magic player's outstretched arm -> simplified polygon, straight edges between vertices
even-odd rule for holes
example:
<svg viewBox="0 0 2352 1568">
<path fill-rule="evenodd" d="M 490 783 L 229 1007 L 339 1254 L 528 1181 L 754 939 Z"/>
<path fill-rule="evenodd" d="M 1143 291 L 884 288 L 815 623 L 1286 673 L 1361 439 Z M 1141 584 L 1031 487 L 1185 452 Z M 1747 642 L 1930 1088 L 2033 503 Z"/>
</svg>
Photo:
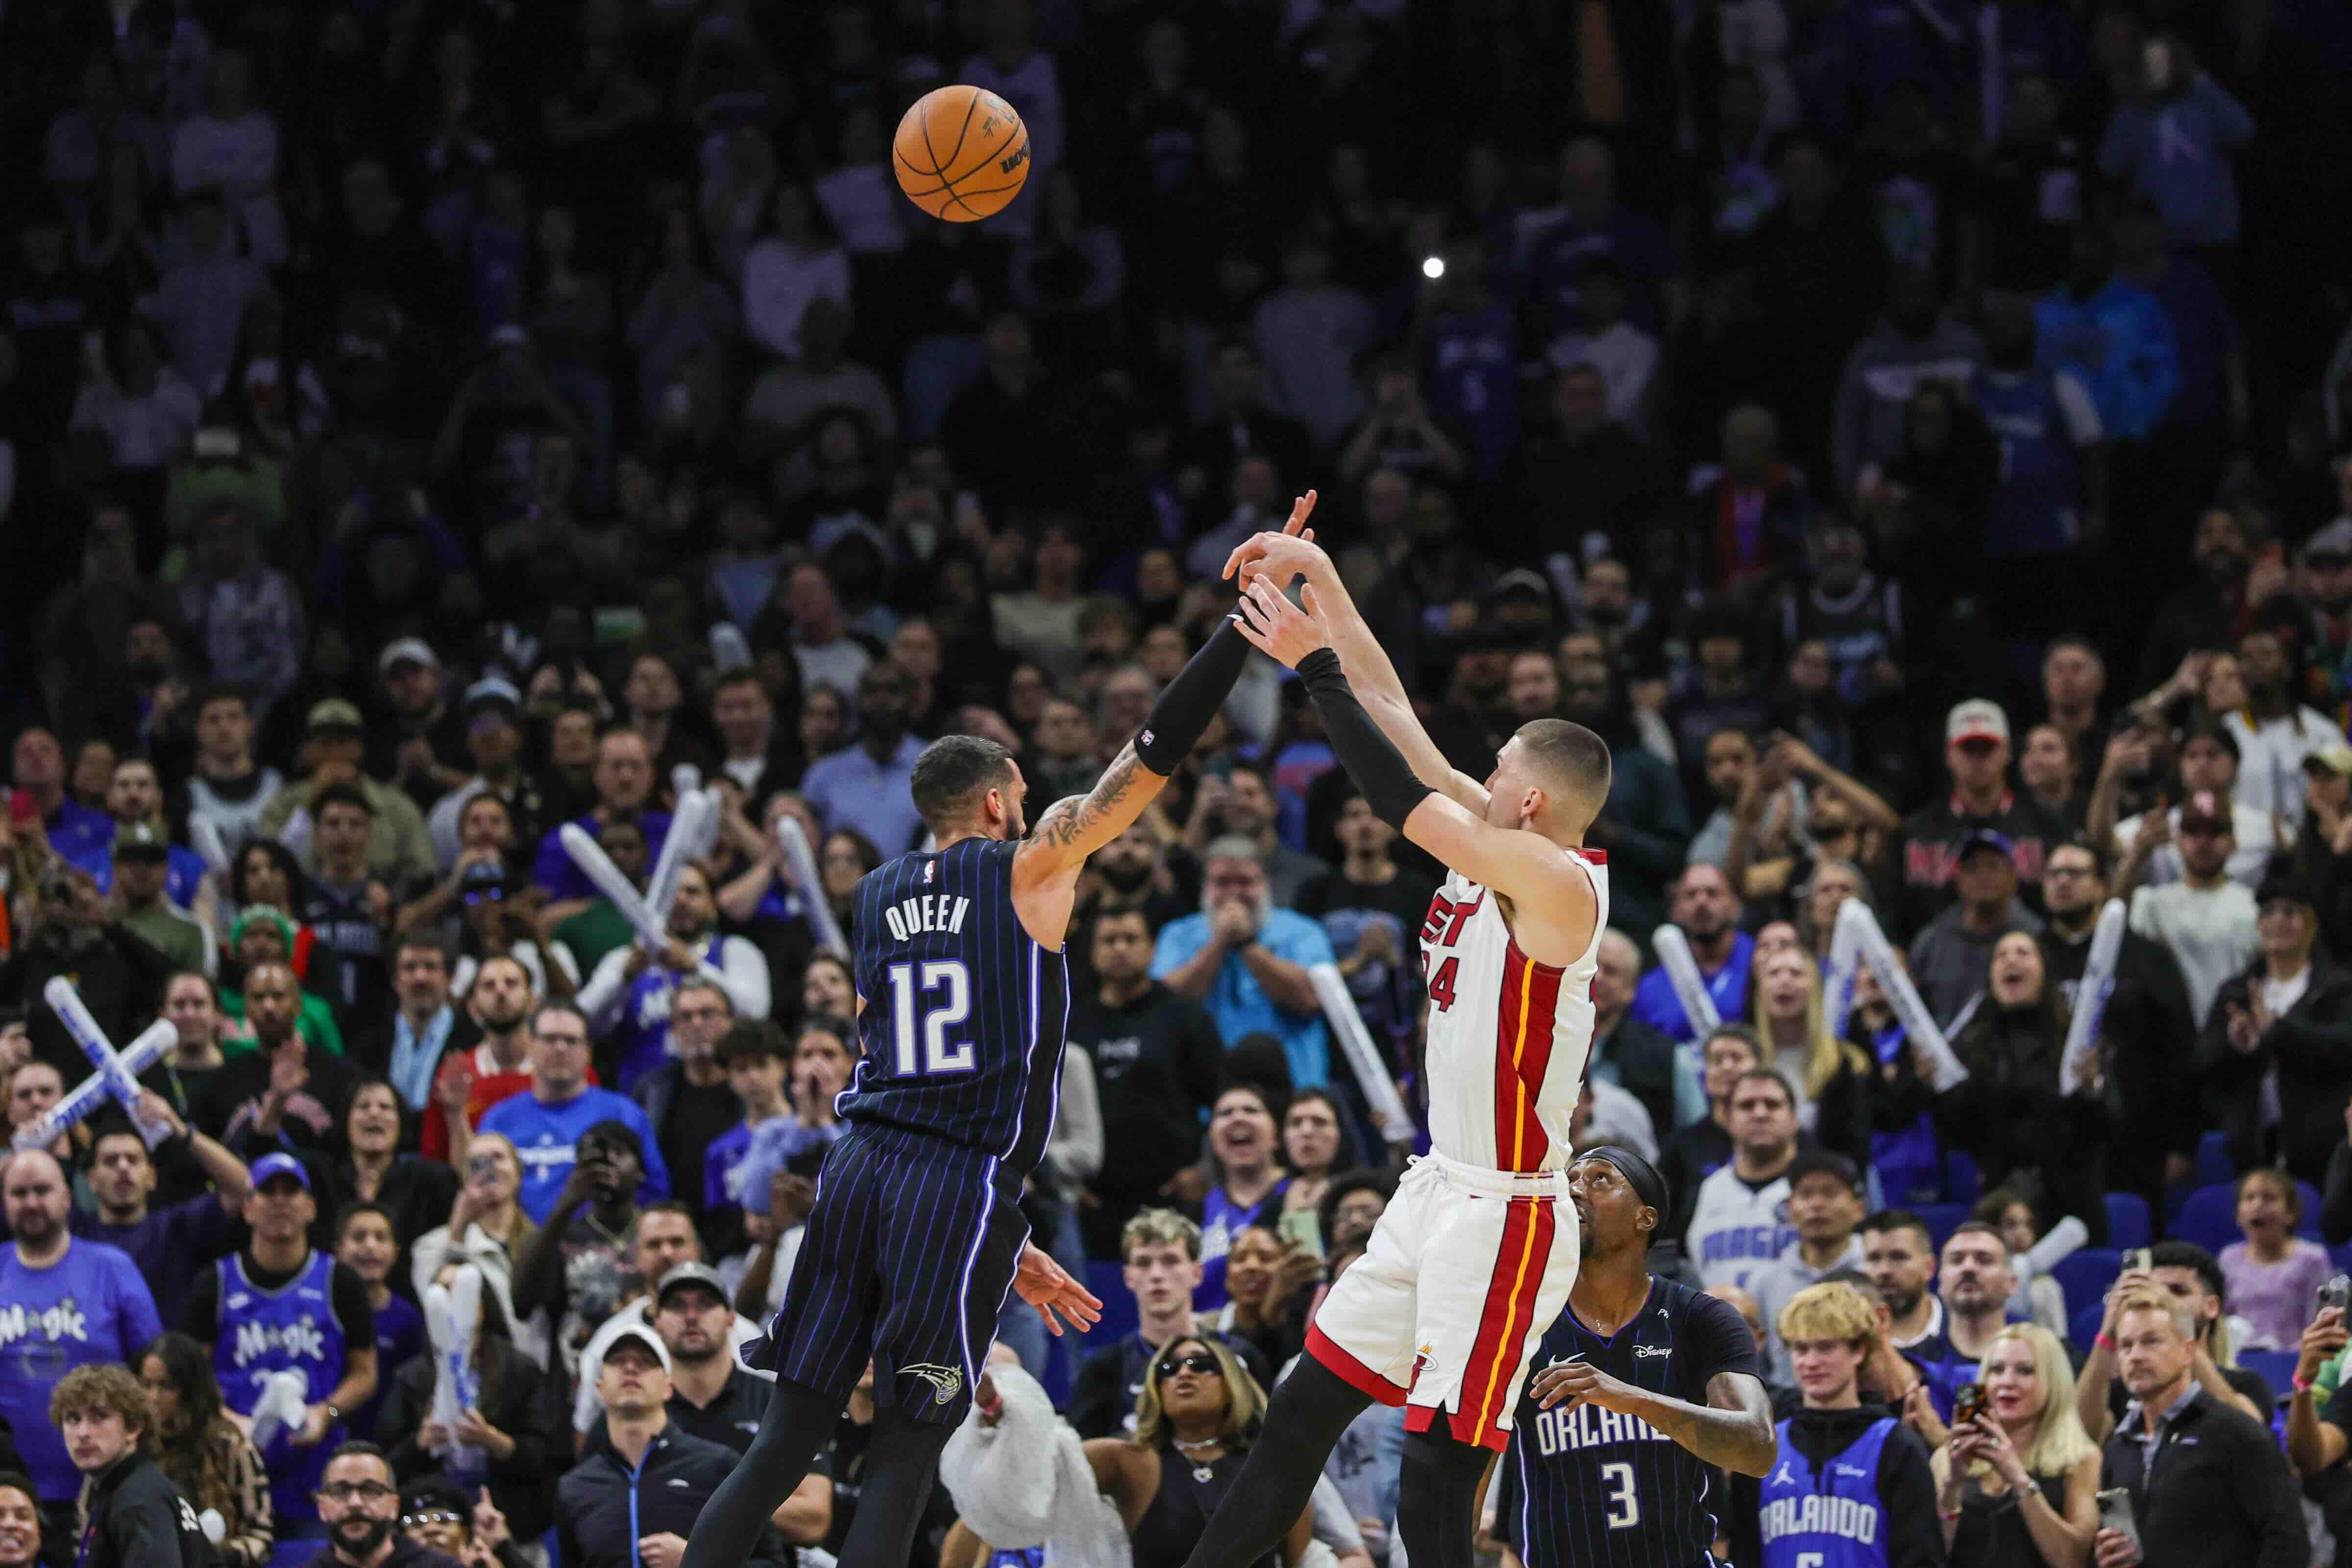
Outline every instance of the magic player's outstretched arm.
<svg viewBox="0 0 2352 1568">
<path fill-rule="evenodd" d="M 1591 943 L 1600 918 L 1598 890 L 1580 865 L 1541 834 L 1496 826 L 1415 774 L 1355 696 L 1339 660 L 1331 653 L 1322 622 L 1283 598 L 1271 577 L 1261 576 L 1243 596 L 1241 631 L 1253 644 L 1298 671 L 1323 720 L 1327 739 L 1375 813 L 1451 868 L 1512 900 L 1514 936 L 1530 957 L 1546 963 L 1566 964 Z"/>
<path fill-rule="evenodd" d="M 1013 875 L 1013 894 L 1025 928 L 1043 944 L 1058 950 L 1064 940 L 1078 873 L 1086 859 L 1127 829 L 1157 796 L 1229 696 L 1250 652 L 1250 645 L 1229 617 L 1160 693 L 1140 731 L 1119 752 L 1089 794 L 1066 797 L 1046 809 L 1017 852 Z M 1312 499 L 1301 498 L 1278 538 L 1298 537 L 1312 509 Z"/>
<path fill-rule="evenodd" d="M 1261 575 L 1285 590 L 1295 577 L 1306 578 L 1302 596 L 1309 615 L 1318 616 L 1361 706 L 1423 782 L 1478 816 L 1484 814 L 1488 795 L 1483 783 L 1454 769 L 1423 727 L 1397 671 L 1365 621 L 1328 554 L 1307 535 L 1294 538 L 1295 527 L 1280 534 L 1262 532 L 1243 542 L 1229 557 L 1224 575 L 1237 578 L 1244 590 Z M 1311 490 L 1294 504 L 1294 521 L 1312 513 L 1318 494 Z"/>
</svg>

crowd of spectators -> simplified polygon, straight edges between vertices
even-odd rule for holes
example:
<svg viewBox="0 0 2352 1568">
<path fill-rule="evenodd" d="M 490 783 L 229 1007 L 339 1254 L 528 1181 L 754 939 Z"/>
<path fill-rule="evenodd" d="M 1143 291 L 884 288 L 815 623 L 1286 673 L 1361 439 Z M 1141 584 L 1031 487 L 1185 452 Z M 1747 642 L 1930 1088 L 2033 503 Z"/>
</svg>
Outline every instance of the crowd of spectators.
<svg viewBox="0 0 2352 1568">
<path fill-rule="evenodd" d="M 0 1056 L 9 1126 L 31 1124 L 89 1071 L 41 990 L 66 975 L 115 1045 L 171 1021 L 137 1129 L 111 1110 L 7 1162 L 0 1296 L 0 1563 L 159 1561 L 190 1507 L 233 1566 L 674 1563 L 691 1512 L 635 1514 L 648 1474 L 683 1508 L 750 1439 L 765 1386 L 733 1353 L 782 1297 L 859 1037 L 854 982 L 821 935 L 863 873 L 919 842 L 907 775 L 928 739 L 971 731 L 1014 748 L 1038 809 L 1093 780 L 1231 600 L 1224 554 L 1318 487 L 1315 524 L 1454 765 L 1480 777 L 1515 725 L 1559 715 L 1612 742 L 1617 783 L 1590 837 L 1612 873 L 1580 1137 L 1654 1155 L 1674 1190 L 1659 1259 L 1738 1304 L 1815 1463 L 1883 1403 L 1933 1459 L 1891 1446 L 1881 1472 L 1944 1518 L 1905 1548 L 1962 1563 L 2293 1563 L 2352 1533 L 2344 1311 L 2316 1305 L 2352 1204 L 2352 331 L 2338 216 L 2352 199 L 2352 19 L 2326 0 L 1192 0 L 0 1 L 0 723 L 10 742 L 0 855 Z M 999 1332 L 1087 1439 L 1234 1441 L 1381 1209 L 1412 1131 L 1376 1121 L 1309 978 L 1333 963 L 1409 1109 L 1419 1109 L 1420 928 L 1439 871 L 1353 795 L 1293 681 L 1260 659 L 1157 805 L 1090 865 L 1074 926 L 1061 1126 L 1024 1204 L 1036 1237 L 1113 1298 L 1118 1341 L 1075 1361 L 1016 1310 Z M 894 190 L 887 145 L 905 104 L 950 80 L 1001 93 L 1032 138 L 1024 195 L 985 225 L 933 223 Z M 646 942 L 562 846 L 576 824 L 642 889 L 691 771 L 720 797 L 719 834 Z M 1374 1412 L 1339 1449 L 1315 1533 L 1346 1560 L 1388 1561 L 1397 1446 Z M 1965 1076 L 1944 1070 L 1865 969 L 1842 1038 L 1822 975 L 1843 903 L 1873 907 Z M 863 1394 L 762 1551 L 812 1562 L 854 1512 L 872 1399 Z M 421 1304 L 467 1268 L 481 1281 L 479 1405 L 438 1425 Z M 2119 899 L 2128 923 L 2088 1078 L 2060 1071 L 2100 910 Z M 1721 1026 L 1694 1024 L 1654 948 L 1678 927 Z M 1154 1496 L 1116 1447 L 1088 1456 L 1129 1525 Z M 1730 1562 L 1761 1562 L 1754 1491 L 1721 1515 Z M 923 1551 L 978 1560 L 943 1493 Z M 743 1180 L 754 1129 L 783 1125 L 785 1168 Z M 2099 1525 L 2097 1487 L 2133 1494 L 2140 1544 Z M 306 1389 L 290 1420 L 254 1416 L 271 1373 Z M 815 850 L 812 882 L 782 848 L 786 817 Z"/>
</svg>

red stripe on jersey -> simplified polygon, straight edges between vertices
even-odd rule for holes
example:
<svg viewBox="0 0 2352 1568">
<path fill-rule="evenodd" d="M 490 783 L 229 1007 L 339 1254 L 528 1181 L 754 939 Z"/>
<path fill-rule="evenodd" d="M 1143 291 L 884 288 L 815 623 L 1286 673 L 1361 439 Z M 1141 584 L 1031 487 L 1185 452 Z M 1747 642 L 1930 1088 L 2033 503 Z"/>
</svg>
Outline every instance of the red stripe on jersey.
<svg viewBox="0 0 2352 1568">
<path fill-rule="evenodd" d="M 1452 1434 L 1460 1441 L 1500 1448 L 1505 1437 L 1497 1421 L 1516 1394 L 1511 1375 L 1521 1362 L 1556 1229 L 1552 1201 L 1529 1198 L 1508 1199 L 1506 1217 L 1480 1323 L 1451 1418 Z"/>
<path fill-rule="evenodd" d="M 1351 1387 L 1387 1406 L 1398 1406 L 1406 1404 L 1407 1391 L 1371 1369 L 1323 1333 L 1318 1325 L 1310 1327 L 1304 1348 L 1306 1352 Z"/>
<path fill-rule="evenodd" d="M 1539 1171 L 1549 1152 L 1549 1140 L 1537 1115 L 1537 1102 L 1549 1065 L 1563 970 L 1530 961 L 1512 940 L 1507 946 L 1497 1016 L 1496 1058 L 1494 1071 L 1496 1160 L 1501 1169 L 1516 1172 Z"/>
</svg>

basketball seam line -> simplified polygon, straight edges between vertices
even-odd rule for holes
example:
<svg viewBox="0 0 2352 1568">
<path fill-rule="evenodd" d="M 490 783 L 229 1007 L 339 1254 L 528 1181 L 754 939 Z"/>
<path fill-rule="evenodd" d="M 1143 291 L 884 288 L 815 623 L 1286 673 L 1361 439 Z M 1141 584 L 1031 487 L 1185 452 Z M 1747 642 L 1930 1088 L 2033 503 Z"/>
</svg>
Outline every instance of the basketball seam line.
<svg viewBox="0 0 2352 1568">
<path fill-rule="evenodd" d="M 946 178 L 946 169 L 959 159 L 961 148 L 968 137 L 970 121 L 976 110 L 981 94 L 975 91 L 968 101 L 965 120 L 960 127 L 958 142 L 951 150 L 947 163 L 941 165 L 940 172 L 942 178 Z"/>
</svg>

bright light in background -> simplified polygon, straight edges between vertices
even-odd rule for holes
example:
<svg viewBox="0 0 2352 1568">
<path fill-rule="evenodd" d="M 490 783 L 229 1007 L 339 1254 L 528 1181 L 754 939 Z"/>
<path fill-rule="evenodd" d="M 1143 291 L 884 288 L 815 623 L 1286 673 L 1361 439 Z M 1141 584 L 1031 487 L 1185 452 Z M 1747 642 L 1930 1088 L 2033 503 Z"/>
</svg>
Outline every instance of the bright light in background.
<svg viewBox="0 0 2352 1568">
<path fill-rule="evenodd" d="M 1427 258 L 1423 261 L 1421 269 L 1424 278 L 1433 280 L 1442 279 L 1445 270 L 1445 263 L 1442 257 L 1433 255 Z"/>
</svg>

